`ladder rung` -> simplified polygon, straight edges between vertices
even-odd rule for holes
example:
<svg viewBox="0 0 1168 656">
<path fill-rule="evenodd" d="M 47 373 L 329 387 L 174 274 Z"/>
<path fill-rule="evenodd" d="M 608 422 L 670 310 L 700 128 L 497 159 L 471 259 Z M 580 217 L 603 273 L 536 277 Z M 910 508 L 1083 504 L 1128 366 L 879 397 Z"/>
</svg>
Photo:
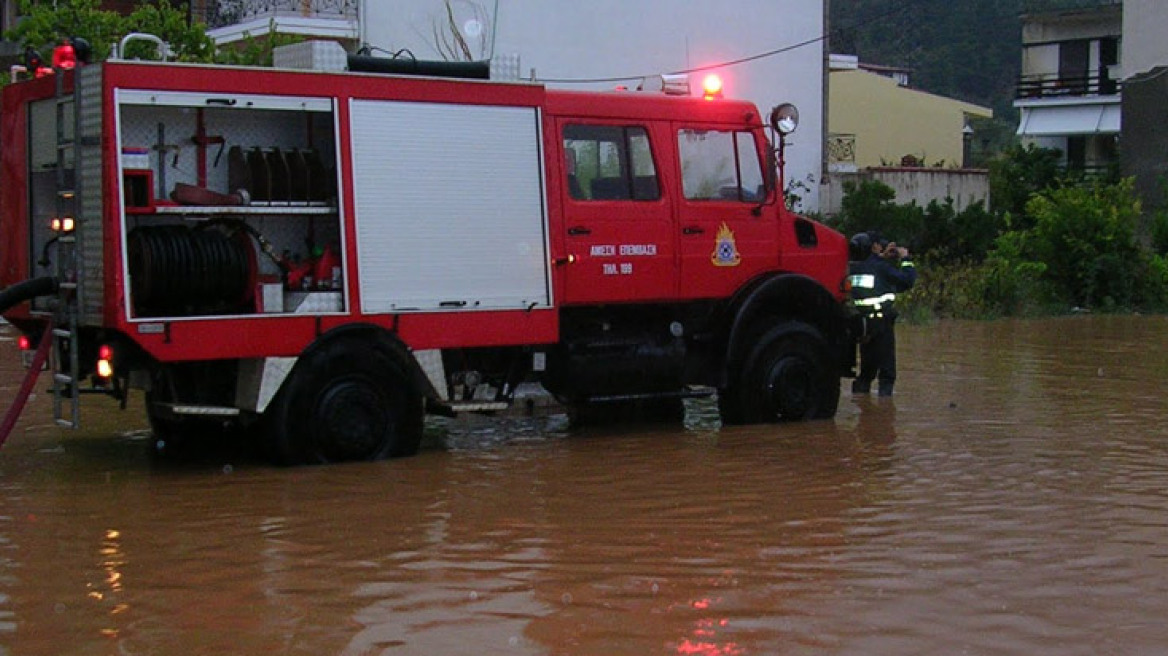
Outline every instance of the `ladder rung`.
<svg viewBox="0 0 1168 656">
<path fill-rule="evenodd" d="M 73 147 L 75 142 L 72 140 L 64 140 L 59 142 L 58 142 L 57 146 L 58 150 L 63 150 L 68 149 Z"/>
<path fill-rule="evenodd" d="M 57 373 L 53 375 L 53 380 L 58 383 L 66 385 L 72 385 L 74 379 L 70 375 L 61 373 Z"/>
<path fill-rule="evenodd" d="M 77 283 L 73 282 L 60 282 L 58 285 L 59 289 L 70 290 L 74 290 L 78 287 Z"/>
<path fill-rule="evenodd" d="M 59 418 L 55 420 L 57 425 L 61 427 L 72 428 L 77 428 L 76 422 L 72 420 Z"/>
<path fill-rule="evenodd" d="M 52 332 L 55 337 L 64 338 L 73 338 L 73 333 L 66 329 L 55 328 Z"/>
</svg>

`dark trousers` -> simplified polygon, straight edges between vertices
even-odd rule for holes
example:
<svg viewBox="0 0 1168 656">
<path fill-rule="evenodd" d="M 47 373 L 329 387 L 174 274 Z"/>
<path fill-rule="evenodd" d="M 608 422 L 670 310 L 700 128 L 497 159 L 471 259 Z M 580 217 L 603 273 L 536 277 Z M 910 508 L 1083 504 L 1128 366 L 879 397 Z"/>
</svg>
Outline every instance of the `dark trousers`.
<svg viewBox="0 0 1168 656">
<path fill-rule="evenodd" d="M 896 350 L 894 324 L 895 317 L 868 318 L 868 338 L 860 345 L 860 371 L 855 384 L 857 391 L 866 391 L 874 379 L 878 379 L 880 394 L 891 394 L 896 378 Z"/>
</svg>

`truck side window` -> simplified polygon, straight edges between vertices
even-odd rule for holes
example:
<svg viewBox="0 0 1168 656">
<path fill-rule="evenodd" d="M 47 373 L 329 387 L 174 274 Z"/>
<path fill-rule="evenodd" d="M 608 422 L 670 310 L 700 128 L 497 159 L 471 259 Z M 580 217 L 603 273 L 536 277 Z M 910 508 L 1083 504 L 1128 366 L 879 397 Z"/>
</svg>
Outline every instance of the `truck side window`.
<svg viewBox="0 0 1168 656">
<path fill-rule="evenodd" d="M 755 203 L 765 200 L 766 192 L 763 174 L 753 134 L 746 131 L 733 131 L 682 129 L 679 133 L 679 154 L 681 159 L 684 195 L 686 199 L 699 201 L 726 200 Z"/>
<path fill-rule="evenodd" d="M 565 126 L 563 138 L 568 189 L 572 198 L 578 200 L 625 200 L 652 201 L 661 198 L 650 141 L 645 128 L 636 126 L 606 126 L 573 124 Z"/>
</svg>

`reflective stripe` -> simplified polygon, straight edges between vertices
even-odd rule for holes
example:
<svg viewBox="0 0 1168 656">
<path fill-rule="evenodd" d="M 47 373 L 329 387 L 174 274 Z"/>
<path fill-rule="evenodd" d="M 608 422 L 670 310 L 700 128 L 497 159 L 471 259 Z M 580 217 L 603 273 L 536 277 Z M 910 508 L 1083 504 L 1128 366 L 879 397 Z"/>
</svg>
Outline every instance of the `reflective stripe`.
<svg viewBox="0 0 1168 656">
<path fill-rule="evenodd" d="M 853 288 L 873 289 L 875 287 L 876 279 L 875 274 L 854 274 L 848 277 Z"/>
<path fill-rule="evenodd" d="M 915 268 L 913 263 L 908 260 L 906 260 L 901 262 L 900 267 L 901 265 L 901 268 L 909 267 L 913 267 Z"/>
<path fill-rule="evenodd" d="M 869 298 L 857 299 L 853 302 L 856 306 L 869 306 L 878 309 L 885 303 L 889 303 L 894 301 L 897 295 L 893 293 L 888 293 L 881 296 Z"/>
</svg>

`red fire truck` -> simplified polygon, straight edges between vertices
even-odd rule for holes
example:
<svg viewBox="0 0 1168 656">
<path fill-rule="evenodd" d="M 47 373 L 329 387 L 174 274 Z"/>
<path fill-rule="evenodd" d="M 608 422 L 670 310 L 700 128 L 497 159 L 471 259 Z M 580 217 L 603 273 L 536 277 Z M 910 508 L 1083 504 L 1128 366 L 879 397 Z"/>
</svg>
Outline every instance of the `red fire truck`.
<svg viewBox="0 0 1168 656">
<path fill-rule="evenodd" d="M 9 85 L 3 92 L 0 269 L 4 316 L 21 331 L 26 349 L 52 339 L 51 369 L 57 422 L 77 426 L 80 393 L 99 391 L 124 401 L 128 389 L 142 389 L 156 440 L 180 440 L 232 425 L 259 430 L 276 461 L 301 464 L 409 455 L 418 448 L 424 415 L 504 410 L 522 382 L 537 382 L 568 407 L 664 402 L 715 391 L 725 423 L 832 418 L 837 408 L 841 376 L 849 373 L 853 343 L 844 313 L 847 248 L 842 235 L 785 209 L 765 117 L 752 103 L 655 91 L 571 92 L 529 83 L 407 75 L 111 60 Z M 790 129 L 784 109 L 770 114 L 771 130 Z"/>
</svg>

